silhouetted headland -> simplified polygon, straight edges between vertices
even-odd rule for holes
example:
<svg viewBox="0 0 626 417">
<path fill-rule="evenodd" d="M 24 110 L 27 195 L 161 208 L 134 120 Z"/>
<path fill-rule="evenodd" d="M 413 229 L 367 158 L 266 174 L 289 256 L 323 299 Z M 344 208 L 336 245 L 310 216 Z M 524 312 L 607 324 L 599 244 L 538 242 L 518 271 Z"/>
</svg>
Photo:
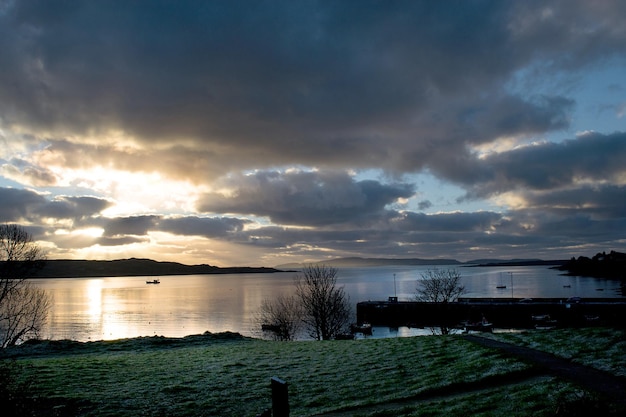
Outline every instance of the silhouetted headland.
<svg viewBox="0 0 626 417">
<path fill-rule="evenodd" d="M 600 278 L 610 278 L 626 280 L 626 254 L 614 251 L 611 251 L 608 255 L 604 252 L 598 253 L 591 258 L 580 256 L 577 258 L 572 258 L 560 267 L 559 270 L 567 271 L 567 275 L 580 276 L 586 276 Z"/>
<path fill-rule="evenodd" d="M 163 262 L 146 259 L 130 258 L 132 259 L 112 260 L 47 260 L 42 268 L 33 272 L 29 277 L 34 278 L 65 278 L 90 277 L 137 276 L 193 275 L 200 274 L 230 274 L 253 273 L 273 273 L 282 271 L 274 268 L 260 267 L 219 267 L 205 264 L 197 265 L 189 265 L 173 262 Z"/>
</svg>

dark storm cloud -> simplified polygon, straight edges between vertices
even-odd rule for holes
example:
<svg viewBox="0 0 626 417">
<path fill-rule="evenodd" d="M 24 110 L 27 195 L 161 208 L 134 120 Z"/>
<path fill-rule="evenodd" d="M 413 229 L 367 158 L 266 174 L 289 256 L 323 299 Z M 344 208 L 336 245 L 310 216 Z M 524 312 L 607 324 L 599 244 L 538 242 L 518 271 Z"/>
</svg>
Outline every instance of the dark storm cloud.
<svg viewBox="0 0 626 417">
<path fill-rule="evenodd" d="M 309 250 L 313 246 L 340 252 L 360 251 L 374 256 L 383 254 L 401 256 L 415 256 L 415 245 L 424 245 L 452 243 L 467 245 L 478 236 L 488 231 L 496 232 L 499 228 L 509 228 L 508 233 L 519 231 L 509 227 L 501 214 L 490 212 L 466 213 L 451 213 L 428 215 L 388 211 L 375 219 L 371 217 L 369 223 L 361 227 L 348 224 L 341 227 L 317 228 L 305 228 L 264 227 L 248 231 L 240 236 L 248 236 L 248 241 L 241 243 L 274 248 L 291 248 L 295 251 L 300 245 L 302 250 Z"/>
<path fill-rule="evenodd" d="M 262 217 L 268 217 L 273 223 L 306 226 L 320 226 L 350 222 L 355 223 L 365 221 L 372 216 L 379 216 L 387 205 L 395 203 L 398 199 L 411 197 L 414 193 L 413 187 L 408 184 L 385 185 L 373 180 L 356 181 L 344 172 L 287 172 L 265 171 L 242 177 L 233 178 L 230 186 L 234 188 L 229 194 L 213 193 L 204 195 L 199 202 L 198 209 L 204 212 L 250 214 Z"/>
<path fill-rule="evenodd" d="M 117 246 L 128 245 L 130 244 L 147 242 L 150 240 L 147 238 L 142 238 L 134 236 L 123 236 L 109 237 L 103 236 L 93 240 L 92 244 L 97 244 L 103 246 Z"/>
<path fill-rule="evenodd" d="M 62 220 L 66 219 L 79 220 L 91 217 L 98 214 L 112 204 L 109 201 L 94 197 L 80 197 L 60 196 L 53 199 L 49 200 L 44 196 L 32 191 L 20 189 L 6 188 L 0 188 L 0 221 L 4 222 L 23 221 L 37 221 L 43 219 L 55 219 Z"/>
<path fill-rule="evenodd" d="M 21 221 L 29 218 L 33 212 L 37 210 L 42 206 L 46 204 L 47 200 L 42 196 L 32 191 L 20 189 L 6 188 L 0 188 L 0 221 L 5 222 L 12 222 Z"/>
<path fill-rule="evenodd" d="M 490 212 L 470 213 L 451 213 L 428 215 L 403 214 L 397 213 L 387 219 L 395 224 L 385 226 L 384 222 L 364 228 L 324 229 L 306 229 L 274 227 L 264 227 L 239 235 L 239 243 L 253 247 L 261 247 L 267 250 L 279 250 L 284 253 L 321 259 L 345 256 L 448 258 L 467 260 L 488 257 L 501 257 L 504 252 L 520 257 L 541 257 L 545 259 L 562 259 L 580 255 L 581 251 L 593 253 L 615 247 L 623 236 L 621 232 L 626 226 L 626 217 L 604 220 L 595 220 L 584 213 L 572 215 L 547 214 L 541 211 L 521 210 L 503 214 Z"/>
<path fill-rule="evenodd" d="M 589 216 L 582 214 L 574 216 L 562 218 L 549 222 L 548 221 L 537 224 L 537 231 L 538 235 L 543 236 L 548 233 L 561 238 L 566 239 L 571 242 L 576 240 L 581 244 L 600 240 L 601 242 L 607 237 L 607 233 L 612 233 L 616 230 L 625 230 L 626 222 L 626 218 L 607 220 L 595 220 Z M 571 235 L 568 231 L 577 230 L 576 238 L 572 239 Z"/>
<path fill-rule="evenodd" d="M 622 218 L 626 217 L 626 186 L 608 185 L 591 186 L 587 185 L 572 189 L 533 194 L 526 196 L 530 206 L 534 208 L 541 209 L 547 212 L 553 212 L 565 214 L 585 214 L 599 219 Z"/>
<path fill-rule="evenodd" d="M 584 134 L 577 138 L 559 143 L 548 142 L 516 149 L 486 157 L 483 161 L 478 174 L 467 172 L 465 185 L 469 190 L 468 197 L 483 197 L 517 189 L 526 190 L 557 190 L 561 188 L 580 188 L 586 192 L 585 181 L 603 182 L 617 181 L 626 174 L 626 133 L 621 132 L 608 135 L 593 133 Z M 558 205 L 557 201 L 553 199 L 553 204 Z"/>
<path fill-rule="evenodd" d="M 600 251 L 623 247 L 623 232 L 626 226 L 626 218 L 623 214 L 611 217 L 598 216 L 591 211 L 582 210 L 578 212 L 566 210 L 560 211 L 548 211 L 527 209 L 508 212 L 512 227 L 497 230 L 500 233 L 486 234 L 476 242 L 483 245 L 491 242 L 495 248 L 507 248 L 524 251 L 542 257 L 544 253 L 554 253 L 563 258 L 578 256 L 582 253 L 594 254 Z"/>
<path fill-rule="evenodd" d="M 431 201 L 427 200 L 423 200 L 418 203 L 418 209 L 420 210 L 424 210 L 429 209 L 433 205 Z"/>
<path fill-rule="evenodd" d="M 136 239 L 137 242 L 146 240 L 138 236 L 145 236 L 152 231 L 157 231 L 171 233 L 175 235 L 192 236 L 200 236 L 210 238 L 222 238 L 229 239 L 236 234 L 241 233 L 245 225 L 251 223 L 249 220 L 223 217 L 219 218 L 203 218 L 194 216 L 178 217 L 167 217 L 155 215 L 146 215 L 142 216 L 136 216 L 94 219 L 91 224 L 104 228 L 103 237 L 108 246 L 128 244 L 127 239 Z"/>
<path fill-rule="evenodd" d="M 415 231 L 440 231 L 445 232 L 452 231 L 456 232 L 479 231 L 485 231 L 489 230 L 501 219 L 501 215 L 493 212 L 457 213 L 448 213 L 436 215 L 427 215 L 420 213 L 409 213 L 404 216 L 401 226 L 404 230 Z"/>
<path fill-rule="evenodd" d="M 106 219 L 102 225 L 104 229 L 104 236 L 109 237 L 116 237 L 128 235 L 135 235 L 137 236 L 146 235 L 148 231 L 153 229 L 156 221 L 158 220 L 159 216 L 132 216 L 130 217 L 123 217 Z"/>
<path fill-rule="evenodd" d="M 248 220 L 233 218 L 203 218 L 192 216 L 187 217 L 173 218 L 166 218 L 159 221 L 158 226 L 159 230 L 177 235 L 194 236 L 203 236 L 209 238 L 227 237 L 232 234 L 239 233 L 243 230 L 244 226 L 252 222 Z"/>
<path fill-rule="evenodd" d="M 460 116 L 462 124 L 467 130 L 464 134 L 469 134 L 469 138 L 476 143 L 485 142 L 501 136 L 529 135 L 564 128 L 569 125 L 568 116 L 574 104 L 573 100 L 562 97 L 550 96 L 531 97 L 527 100 L 513 96 L 506 96 L 495 99 L 490 97 L 490 103 L 481 107 L 467 108 Z"/>
<path fill-rule="evenodd" d="M 0 113 L 8 126 L 29 125 L 32 130 L 66 135 L 121 130 L 147 145 L 157 142 L 180 143 L 175 151 L 204 150 L 212 162 L 232 166 L 263 167 L 289 163 L 341 167 L 378 167 L 398 171 L 416 171 L 427 165 L 446 164 L 441 152 L 465 154 L 465 143 L 487 142 L 500 135 L 544 132 L 565 126 L 572 101 L 564 97 L 520 97 L 505 92 L 505 82 L 520 69 L 540 61 L 554 71 L 578 69 L 593 61 L 625 52 L 624 32 L 623 3 L 559 2 L 384 2 L 278 1 L 194 2 L 97 2 L 17 1 L 0 15 Z"/>
<path fill-rule="evenodd" d="M 60 196 L 40 207 L 35 212 L 42 217 L 46 217 L 60 219 L 73 219 L 77 220 L 87 218 L 98 214 L 113 204 L 106 200 L 94 197 L 82 197 Z"/>
</svg>

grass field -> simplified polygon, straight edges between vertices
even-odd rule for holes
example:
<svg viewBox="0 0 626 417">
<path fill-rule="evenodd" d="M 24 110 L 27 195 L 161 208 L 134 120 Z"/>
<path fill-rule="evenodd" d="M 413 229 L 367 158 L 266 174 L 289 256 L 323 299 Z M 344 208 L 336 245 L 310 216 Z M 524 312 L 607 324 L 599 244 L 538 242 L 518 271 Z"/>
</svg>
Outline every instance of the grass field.
<svg viewBox="0 0 626 417">
<path fill-rule="evenodd" d="M 530 365 L 471 343 L 458 336 L 432 336 L 407 338 L 312 342 L 276 342 L 245 338 L 235 334 L 207 334 L 180 339 L 149 338 L 83 343 L 65 341 L 32 343 L 6 352 L 22 369 L 22 376 L 32 382 L 31 390 L 39 399 L 39 407 L 49 407 L 48 415 L 117 416 L 254 416 L 271 406 L 269 379 L 275 375 L 288 382 L 291 416 L 307 416 L 323 414 L 373 416 L 467 415 L 514 416 L 550 416 L 569 404 L 593 401 L 593 396 L 567 383 L 548 376 L 534 374 Z M 576 359 L 620 375 L 626 367 L 625 332 L 608 329 L 581 329 L 493 336 Z"/>
</svg>

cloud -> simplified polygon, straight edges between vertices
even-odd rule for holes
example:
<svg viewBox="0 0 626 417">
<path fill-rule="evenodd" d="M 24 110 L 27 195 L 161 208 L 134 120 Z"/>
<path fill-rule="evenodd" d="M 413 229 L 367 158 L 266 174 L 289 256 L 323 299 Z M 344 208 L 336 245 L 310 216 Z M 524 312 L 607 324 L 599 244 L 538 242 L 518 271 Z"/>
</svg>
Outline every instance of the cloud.
<svg viewBox="0 0 626 417">
<path fill-rule="evenodd" d="M 561 96 L 524 97 L 507 91 L 505 82 L 519 70 L 549 56 L 549 63 L 556 72 L 581 68 L 598 59 L 624 52 L 624 32 L 615 29 L 623 20 L 619 3 L 599 7 L 582 2 L 520 5 L 496 2 L 454 4 L 411 2 L 388 4 L 372 1 L 354 3 L 312 2 L 252 2 L 243 7 L 236 3 L 163 2 L 149 7 L 141 3 L 46 2 L 17 2 L 1 16 L 1 37 L 0 113 L 5 126 L 29 130 L 36 135 L 71 139 L 56 151 L 68 153 L 67 163 L 98 159 L 103 164 L 100 146 L 108 147 L 106 137 L 121 132 L 135 144 L 136 153 L 121 152 L 109 162 L 125 169 L 149 169 L 139 155 L 158 155 L 157 161 L 165 160 L 164 148 L 169 152 L 170 171 L 183 172 L 181 160 L 198 167 L 208 181 L 224 170 L 263 168 L 294 163 L 322 167 L 380 168 L 400 172 L 415 172 L 426 166 L 445 164 L 445 153 L 465 154 L 465 144 L 490 141 L 502 135 L 540 133 L 567 126 L 572 100 Z M 73 146 L 80 146 L 87 160 L 72 158 Z"/>
<path fill-rule="evenodd" d="M 427 200 L 423 200 L 418 203 L 418 209 L 421 210 L 425 210 L 429 208 L 433 205 L 431 201 Z"/>
<path fill-rule="evenodd" d="M 185 216 L 187 217 L 165 218 L 161 219 L 158 223 L 158 230 L 178 235 L 189 236 L 202 236 L 208 238 L 227 238 L 232 235 L 243 232 L 245 225 L 253 223 L 247 219 L 227 218 L 223 217 L 215 218 L 204 218 L 193 216 Z"/>
<path fill-rule="evenodd" d="M 29 190 L 8 188 L 4 188 L 0 187 L 0 200 L 4 203 L 0 205 L 0 221 L 7 222 L 18 222 L 22 221 L 31 222 L 41 221 L 43 219 L 72 220 L 77 221 L 97 215 L 103 210 L 110 206 L 111 202 L 100 198 L 84 196 L 80 197 L 62 196 L 58 196 L 51 200 L 45 196 Z"/>
<path fill-rule="evenodd" d="M 129 245 L 137 243 L 143 243 L 148 242 L 148 238 L 142 238 L 130 236 L 125 236 L 121 237 L 101 237 L 94 240 L 93 244 L 97 244 L 103 246 L 120 246 Z"/>
<path fill-rule="evenodd" d="M 132 235 L 141 236 L 147 234 L 149 230 L 153 229 L 156 221 L 158 220 L 159 216 L 148 215 L 148 216 L 119 217 L 105 220 L 103 225 L 104 231 L 104 236 L 113 238 L 121 236 Z"/>
<path fill-rule="evenodd" d="M 489 155 L 481 161 L 480 169 L 473 172 L 468 171 L 456 177 L 468 190 L 468 197 L 472 198 L 488 196 L 513 190 L 558 190 L 563 188 L 585 186 L 585 182 L 598 183 L 613 181 L 623 184 L 626 173 L 626 133 L 620 132 L 608 135 L 597 133 L 590 133 L 559 143 L 547 142 L 531 146 L 522 147 L 508 151 Z"/>
<path fill-rule="evenodd" d="M 104 210 L 113 204 L 106 200 L 94 197 L 82 196 L 83 197 L 60 196 L 37 209 L 35 212 L 43 218 L 68 219 L 80 220 L 98 215 Z"/>
<path fill-rule="evenodd" d="M 33 212 L 46 203 L 46 198 L 36 193 L 28 190 L 8 188 L 0 188 L 0 201 L 3 201 L 0 205 L 0 221 L 7 222 L 18 222 L 26 220 L 31 216 Z"/>
<path fill-rule="evenodd" d="M 542 193 L 527 192 L 525 196 L 529 206 L 536 210 L 541 210 L 550 213 L 557 213 L 563 216 L 578 216 L 583 215 L 598 219 L 610 219 L 623 218 L 626 212 L 626 184 L 621 186 L 604 184 L 595 186 L 591 185 L 583 185 L 579 187 Z"/>
<path fill-rule="evenodd" d="M 377 216 L 384 211 L 386 206 L 397 202 L 398 198 L 410 198 L 414 193 L 413 187 L 408 184 L 385 185 L 373 180 L 356 181 L 344 172 L 292 172 L 262 171 L 254 174 L 230 179 L 223 184 L 230 190 L 226 193 L 207 193 L 199 200 L 198 209 L 202 212 L 249 214 L 261 217 L 266 217 L 276 224 L 282 224 L 306 226 L 324 226 L 343 223 L 357 223 L 365 221 L 372 216 Z"/>
<path fill-rule="evenodd" d="M 622 129 L 582 124 L 581 108 L 612 109 L 619 119 L 624 112 L 619 94 L 626 86 L 616 78 L 597 103 L 582 93 L 580 78 L 599 68 L 622 69 L 626 52 L 626 2 L 567 1 L 397 2 L 260 1 L 226 2 L 162 1 L 157 3 L 36 0 L 4 3 L 0 13 L 0 221 L 26 223 L 60 255 L 96 253 L 104 246 L 108 254 L 137 253 L 144 248 L 162 256 L 202 256 L 217 247 L 228 260 L 244 249 L 266 260 L 271 252 L 307 258 L 347 255 L 434 257 L 446 253 L 465 260 L 502 252 L 522 255 L 561 249 L 562 253 L 623 242 L 626 136 Z M 455 198 L 419 182 L 414 173 L 434 177 L 443 188 L 461 187 L 458 203 L 443 207 L 435 202 Z M 456 209 L 477 203 L 483 207 L 464 213 Z M 16 182 L 27 189 L 3 187 Z"/>
<path fill-rule="evenodd" d="M 57 182 L 57 178 L 55 174 L 49 170 L 40 166 L 33 165 L 26 161 L 15 159 L 13 159 L 7 163 L 0 165 L 0 172 L 4 177 L 15 180 L 17 182 L 28 185 L 41 187 L 50 186 L 54 186 Z"/>
<path fill-rule="evenodd" d="M 435 215 L 429 215 L 414 213 L 406 213 L 401 224 L 401 228 L 406 230 L 422 232 L 438 231 L 443 232 L 487 231 L 493 228 L 503 215 L 491 212 L 460 213 L 447 213 Z"/>
<path fill-rule="evenodd" d="M 16 207 L 30 207 L 32 220 L 43 213 L 51 218 L 76 219 L 69 228 L 62 223 L 31 231 L 55 246 L 60 253 L 93 248 L 118 248 L 115 253 L 135 253 L 137 244 L 152 245 L 154 252 L 177 259 L 183 253 L 197 257 L 198 262 L 206 262 L 207 252 L 195 253 L 194 248 L 204 247 L 209 240 L 218 245 L 232 245 L 228 251 L 239 250 L 243 253 L 260 250 L 262 254 L 281 252 L 282 258 L 309 259 L 322 259 L 339 256 L 414 257 L 447 257 L 465 260 L 488 256 L 497 256 L 504 251 L 521 256 L 547 256 L 553 252 L 560 258 L 579 254 L 582 248 L 606 249 L 607 242 L 616 242 L 623 238 L 620 231 L 626 226 L 624 211 L 625 192 L 623 187 L 608 186 L 584 188 L 556 193 L 528 193 L 529 207 L 500 213 L 488 211 L 428 214 L 394 210 L 390 208 L 368 213 L 363 220 L 346 221 L 339 225 L 322 225 L 318 227 L 289 227 L 282 225 L 267 226 L 244 218 L 152 215 L 106 218 L 98 213 L 108 202 L 93 198 L 72 198 L 49 200 L 33 192 L 0 188 L 0 195 Z M 101 235 L 93 235 L 88 228 L 101 228 Z M 323 207 L 317 218 L 327 216 Z M 169 238 L 157 237 L 159 233 L 168 233 Z M 3 221 L 8 220 L 5 212 L 1 212 Z M 352 187 L 358 188 L 359 182 L 353 182 Z M 54 230 L 66 230 L 56 235 Z M 177 255 L 170 253 L 175 247 Z M 286 181 L 277 174 L 276 178 Z"/>
</svg>

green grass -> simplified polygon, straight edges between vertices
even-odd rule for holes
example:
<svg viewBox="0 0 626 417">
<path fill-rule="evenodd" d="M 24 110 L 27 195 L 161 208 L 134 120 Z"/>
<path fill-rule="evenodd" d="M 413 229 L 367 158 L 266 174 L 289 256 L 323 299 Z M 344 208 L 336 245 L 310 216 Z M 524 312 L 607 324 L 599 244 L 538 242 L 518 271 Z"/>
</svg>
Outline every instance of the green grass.
<svg viewBox="0 0 626 417">
<path fill-rule="evenodd" d="M 147 338 L 92 343 L 54 342 L 31 344 L 9 351 L 24 368 L 23 377 L 32 380 L 35 395 L 55 403 L 59 411 L 63 404 L 79 404 L 83 416 L 253 416 L 271 406 L 270 377 L 276 376 L 288 381 L 291 416 L 308 416 L 328 412 L 347 410 L 345 415 L 399 415 L 406 416 L 429 415 L 466 415 L 468 410 L 477 415 L 554 415 L 558 403 L 577 396 L 580 390 L 553 378 L 542 378 L 538 381 L 516 381 L 513 389 L 505 383 L 500 386 L 483 387 L 484 381 L 513 379 L 528 370 L 529 366 L 498 352 L 479 347 L 458 336 L 434 336 L 407 338 L 312 342 L 277 342 L 243 338 L 232 334 L 222 335 L 206 334 L 183 339 Z M 595 336 L 603 340 L 600 331 L 580 340 L 579 344 L 589 346 Z M 510 337 L 522 344 L 527 335 Z M 597 352 L 597 361 L 602 362 L 602 352 Z"/>
<path fill-rule="evenodd" d="M 386 409 L 382 407 L 376 410 L 352 413 L 351 417 L 394 417 L 437 416 L 482 416 L 486 417 L 501 416 L 511 417 L 542 416 L 555 416 L 560 404 L 580 404 L 580 395 L 589 396 L 589 394 L 578 391 L 568 384 L 559 383 L 553 378 L 545 378 L 529 382 L 464 394 L 413 403 L 402 407 Z M 602 408 L 603 416 L 606 408 Z"/>
<path fill-rule="evenodd" d="M 506 333 L 496 334 L 491 336 L 500 340 L 545 351 L 561 357 L 617 375 L 626 377 L 626 332 L 622 329 L 598 328 L 589 328 L 581 329 L 568 328 L 546 331 L 529 331 L 521 333 Z"/>
</svg>

